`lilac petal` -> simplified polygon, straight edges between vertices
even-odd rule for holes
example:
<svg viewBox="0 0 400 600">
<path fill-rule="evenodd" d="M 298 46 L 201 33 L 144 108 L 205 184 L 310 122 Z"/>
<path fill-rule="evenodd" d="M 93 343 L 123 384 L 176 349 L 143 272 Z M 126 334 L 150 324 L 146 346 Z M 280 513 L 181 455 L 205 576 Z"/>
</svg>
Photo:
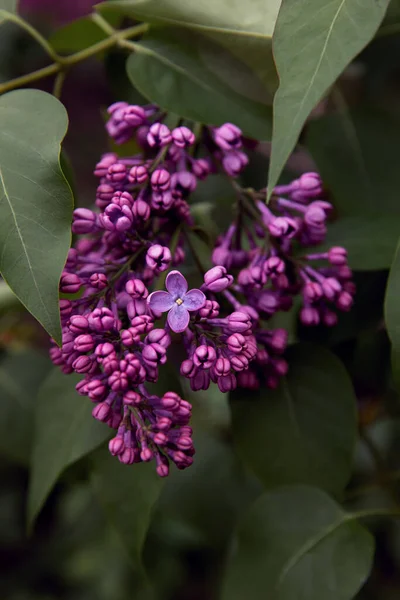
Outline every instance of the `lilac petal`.
<svg viewBox="0 0 400 600">
<path fill-rule="evenodd" d="M 190 318 L 189 313 L 183 304 L 179 305 L 175 303 L 172 309 L 169 311 L 167 320 L 169 325 L 174 332 L 179 333 L 183 332 L 187 327 L 189 323 Z"/>
<path fill-rule="evenodd" d="M 171 309 L 175 304 L 175 303 L 170 293 L 163 291 L 155 291 L 148 296 L 147 302 L 150 308 L 155 311 L 161 312 L 165 312 Z"/>
<path fill-rule="evenodd" d="M 168 291 L 174 299 L 182 298 L 187 291 L 188 287 L 187 282 L 183 275 L 178 271 L 174 270 L 167 275 L 165 284 Z"/>
<path fill-rule="evenodd" d="M 206 301 L 206 298 L 203 292 L 198 289 L 192 289 L 184 295 L 183 300 L 183 306 L 189 311 L 193 311 L 198 310 L 204 306 Z"/>
</svg>

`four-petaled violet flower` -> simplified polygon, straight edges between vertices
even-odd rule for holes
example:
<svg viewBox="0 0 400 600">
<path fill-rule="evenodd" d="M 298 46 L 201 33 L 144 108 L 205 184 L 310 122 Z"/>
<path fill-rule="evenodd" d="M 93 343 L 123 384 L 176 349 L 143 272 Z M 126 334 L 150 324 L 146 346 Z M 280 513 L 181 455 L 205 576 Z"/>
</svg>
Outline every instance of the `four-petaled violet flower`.
<svg viewBox="0 0 400 600">
<path fill-rule="evenodd" d="M 190 317 L 189 312 L 200 310 L 205 305 L 206 299 L 205 295 L 198 289 L 194 289 L 187 291 L 188 287 L 187 282 L 183 275 L 178 271 L 174 270 L 169 273 L 166 278 L 166 287 L 168 291 L 156 291 L 150 294 L 147 300 L 149 307 L 156 312 L 165 312 L 169 310 L 167 320 L 169 325 L 172 330 L 177 333 L 183 332 L 188 326 Z"/>
</svg>

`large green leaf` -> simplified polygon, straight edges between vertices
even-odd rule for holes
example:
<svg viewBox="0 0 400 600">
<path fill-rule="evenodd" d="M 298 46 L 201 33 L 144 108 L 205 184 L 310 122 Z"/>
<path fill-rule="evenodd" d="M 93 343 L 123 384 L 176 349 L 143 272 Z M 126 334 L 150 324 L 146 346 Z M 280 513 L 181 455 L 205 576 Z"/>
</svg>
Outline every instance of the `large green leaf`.
<svg viewBox="0 0 400 600">
<path fill-rule="evenodd" d="M 140 42 L 134 43 L 135 51 L 129 58 L 127 64 L 127 72 L 132 82 L 142 94 L 155 103 L 184 117 L 205 123 L 218 125 L 228 121 L 234 121 L 247 134 L 258 139 L 269 139 L 271 132 L 271 118 L 270 109 L 260 102 L 248 97 L 263 98 L 263 88 L 248 68 L 230 53 L 203 36 L 174 28 L 166 28 L 153 31 Z M 215 73 L 216 63 L 224 74 L 224 80 Z M 237 90 L 246 89 L 247 98 Z M 209 67 L 214 66 L 214 73 Z"/>
<path fill-rule="evenodd" d="M 255 71 L 268 89 L 274 91 L 276 84 L 276 75 L 271 48 L 271 39 L 281 0 L 248 0 L 244 2 L 240 0 L 187 0 L 165 0 L 161 2 L 157 0 L 119 0 L 100 4 L 97 8 L 103 11 L 117 11 L 121 14 L 133 17 L 151 23 L 160 23 L 188 28 L 199 31 L 226 47 Z"/>
<path fill-rule="evenodd" d="M 150 522 L 153 507 L 157 500 L 164 484 L 164 480 L 157 475 L 154 462 L 129 465 L 123 465 L 104 448 L 99 450 L 93 454 L 92 467 L 93 465 L 92 480 L 94 490 L 104 508 L 105 514 L 111 524 L 115 528 L 135 565 L 140 567 L 142 549 Z"/>
<path fill-rule="evenodd" d="M 398 142 L 400 135 L 400 127 L 398 122 L 382 112 L 369 110 L 346 111 L 311 121 L 307 127 L 305 142 L 313 157 L 326 185 L 333 196 L 334 204 L 340 215 L 363 215 L 370 213 L 376 216 L 388 213 L 400 215 L 399 189 L 400 179 L 397 156 Z"/>
<path fill-rule="evenodd" d="M 49 39 L 51 46 L 58 52 L 77 52 L 89 47 L 107 38 L 108 34 L 88 15 L 80 18 L 68 23 L 54 32 Z M 120 20 L 119 16 L 111 13 L 109 19 L 111 26 L 117 26 Z"/>
<path fill-rule="evenodd" d="M 366 216 L 363 214 L 356 216 L 340 218 L 335 222 L 329 224 L 326 239 L 318 248 L 318 252 L 326 250 L 333 246 L 342 246 L 347 249 L 350 268 L 361 271 L 386 269 L 390 267 L 397 242 L 400 228 L 400 219 L 389 215 Z M 315 248 L 309 248 L 310 252 L 315 252 Z"/>
<path fill-rule="evenodd" d="M 47 357 L 32 350 L 19 351 L 11 350 L 0 359 L 0 452 L 13 460 L 25 465 L 29 464 L 30 459 L 33 433 L 32 425 L 37 391 L 51 367 L 51 362 Z"/>
<path fill-rule="evenodd" d="M 302 128 L 311 111 L 349 63 L 373 37 L 383 18 L 390 0 L 331 0 L 323 2 L 319 0 L 283 0 L 275 28 L 273 40 L 273 50 L 280 82 L 279 87 L 274 99 L 273 112 L 273 129 L 272 150 L 268 186 L 270 193 L 276 184 L 290 154 L 294 148 Z"/>
<path fill-rule="evenodd" d="M 245 461 L 268 487 L 284 484 L 305 483 L 318 486 L 335 494 L 340 494 L 349 478 L 356 435 L 356 400 L 350 380 L 343 366 L 333 354 L 321 347 L 304 344 L 295 346 L 288 352 L 289 372 L 277 390 L 262 389 L 257 395 L 239 389 L 232 401 L 233 433 L 238 449 Z"/>
<path fill-rule="evenodd" d="M 36 406 L 30 482 L 28 496 L 28 523 L 32 524 L 60 474 L 70 465 L 94 449 L 110 436 L 110 431 L 107 426 L 96 421 L 91 415 L 91 404 L 88 399 L 79 395 L 75 389 L 75 385 L 82 377 L 75 375 L 65 375 L 56 367 L 49 375 L 39 392 Z"/>
<path fill-rule="evenodd" d="M 61 342 L 61 333 L 58 303 L 58 286 L 60 276 L 70 244 L 70 228 L 73 204 L 71 191 L 60 167 L 60 144 L 66 132 L 68 120 L 64 107 L 56 98 L 44 92 L 26 89 L 11 92 L 0 98 L 0 118 L 1 122 L 0 137 L 0 272 L 20 300 L 57 342 Z"/>
<path fill-rule="evenodd" d="M 6 20 L 6 16 L 4 12 L 15 14 L 17 13 L 17 0 L 0 0 L 0 24 L 1 24 Z"/>
<path fill-rule="evenodd" d="M 346 513 L 325 493 L 315 488 L 304 486 L 293 486 L 266 493 L 257 500 L 244 517 L 239 526 L 237 545 L 234 553 L 228 564 L 221 600 L 242 600 L 247 597 L 253 600 L 351 600 L 366 580 L 371 568 L 374 550 L 373 536 L 350 515 Z"/>
<path fill-rule="evenodd" d="M 390 272 L 386 291 L 385 304 L 385 320 L 388 332 L 392 345 L 392 367 L 394 380 L 400 388 L 400 300 L 400 243 L 399 241 Z"/>
</svg>

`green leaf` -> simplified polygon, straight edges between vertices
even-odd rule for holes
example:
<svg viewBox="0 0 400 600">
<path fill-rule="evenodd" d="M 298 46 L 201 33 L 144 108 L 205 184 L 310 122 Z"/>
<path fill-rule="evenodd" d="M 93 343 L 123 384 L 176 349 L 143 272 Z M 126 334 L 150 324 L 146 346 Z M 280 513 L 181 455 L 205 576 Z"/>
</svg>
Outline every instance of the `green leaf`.
<svg viewBox="0 0 400 600">
<path fill-rule="evenodd" d="M 382 216 L 382 212 L 400 215 L 400 207 L 398 192 L 400 180 L 397 156 L 398 141 L 400 136 L 400 127 L 397 121 L 382 112 L 369 110 L 358 110 L 330 115 L 311 121 L 307 127 L 305 142 L 313 157 L 321 174 L 325 184 L 333 195 L 334 204 L 340 215 L 364 215 L 368 213 Z"/>
<path fill-rule="evenodd" d="M 89 16 L 85 16 L 71 22 L 56 30 L 49 39 L 51 46 L 58 52 L 77 52 L 89 47 L 107 38 L 108 34 Z M 108 19 L 111 26 L 117 26 L 120 20 L 119 16 L 111 13 Z"/>
<path fill-rule="evenodd" d="M 7 21 L 7 16 L 3 13 L 7 12 L 13 14 L 17 14 L 17 0 L 0 0 L 0 26 L 6 19 Z"/>
<path fill-rule="evenodd" d="M 19 299 L 57 342 L 61 344 L 61 332 L 58 303 L 58 287 L 60 275 L 65 262 L 71 239 L 70 229 L 73 204 L 72 194 L 60 168 L 60 145 L 66 132 L 68 120 L 64 107 L 56 98 L 44 92 L 26 89 L 11 92 L 0 98 L 0 117 L 2 124 L 0 132 L 0 272 Z"/>
<path fill-rule="evenodd" d="M 261 98 L 263 91 L 254 76 L 246 66 L 226 50 L 199 34 L 172 28 L 153 30 L 139 43 L 134 43 L 135 51 L 127 60 L 127 72 L 132 82 L 139 91 L 151 101 L 186 118 L 204 123 L 218 125 L 228 121 L 234 121 L 247 135 L 260 139 L 269 139 L 271 132 L 271 120 L 270 109 L 260 102 L 246 97 L 238 91 L 240 76 L 244 81 L 243 86 L 249 96 L 251 89 L 254 97 Z M 217 63 L 225 75 L 224 81 L 209 68 Z"/>
<path fill-rule="evenodd" d="M 92 455 L 92 482 L 94 490 L 104 508 L 105 514 L 116 531 L 135 565 L 140 568 L 142 549 L 150 522 L 153 507 L 157 500 L 164 484 L 164 480 L 157 475 L 154 462 L 137 464 L 129 466 L 121 464 L 116 457 L 111 456 L 108 449 L 103 448 Z"/>
<path fill-rule="evenodd" d="M 400 226 L 400 220 L 389 215 L 367 216 L 363 214 L 357 217 L 346 217 L 328 225 L 328 230 L 326 238 L 322 244 L 318 246 L 318 252 L 322 252 L 334 246 L 342 246 L 347 249 L 349 264 L 352 269 L 363 271 L 386 269 L 390 267 L 397 242 Z M 315 252 L 315 247 L 307 249 L 311 252 Z M 304 254 L 304 248 L 301 253 Z"/>
<path fill-rule="evenodd" d="M 294 148 L 304 124 L 312 110 L 350 62 L 374 36 L 384 16 L 390 0 L 330 0 L 321 4 L 321 0 L 283 0 L 273 36 L 273 50 L 280 82 L 279 87 L 274 99 L 273 112 L 273 127 L 272 150 L 268 186 L 270 194 L 276 184 L 288 158 Z"/>
<path fill-rule="evenodd" d="M 385 302 L 385 320 L 388 334 L 390 338 L 392 346 L 392 363 L 393 377 L 397 385 L 400 385 L 400 305 L 399 301 L 400 295 L 400 240 L 395 254 L 389 275 L 386 291 Z"/>
<path fill-rule="evenodd" d="M 122 0 L 102 3 L 96 7 L 102 11 L 116 11 L 121 14 L 151 23 L 158 23 L 183 27 L 198 31 L 227 48 L 237 57 L 248 65 L 259 77 L 267 89 L 272 92 L 276 89 L 277 81 L 271 46 L 271 40 L 281 0 L 248 0 L 244 2 L 240 0 L 194 0 L 162 0 Z"/>
<path fill-rule="evenodd" d="M 258 394 L 246 393 L 244 399 L 236 399 L 236 393 L 232 399 L 233 436 L 239 451 L 245 461 L 268 488 L 283 484 L 304 483 L 315 485 L 335 494 L 340 494 L 347 482 L 350 475 L 356 434 L 356 400 L 349 377 L 340 361 L 333 354 L 321 347 L 305 344 L 295 346 L 288 351 L 289 373 L 277 390 L 262 389 Z"/>
<path fill-rule="evenodd" d="M 0 359 L 0 452 L 20 464 L 26 465 L 30 462 L 33 431 L 32 425 L 37 392 L 46 375 L 51 367 L 51 363 L 48 358 L 32 350 L 15 351 L 11 350 Z"/>
<path fill-rule="evenodd" d="M 39 392 L 36 408 L 30 482 L 28 496 L 28 524 L 32 524 L 61 473 L 69 466 L 90 452 L 110 436 L 110 431 L 108 427 L 94 419 L 91 415 L 91 404 L 89 400 L 79 395 L 75 389 L 75 385 L 82 377 L 75 375 L 64 375 L 58 368 L 53 370 L 45 381 Z"/>
<path fill-rule="evenodd" d="M 304 486 L 281 488 L 263 495 L 253 505 L 244 517 L 238 529 L 237 547 L 227 566 L 226 579 L 223 587 L 222 600 L 241 600 L 246 597 L 255 600 L 351 600 L 366 580 L 371 569 L 374 550 L 374 540 L 370 533 L 355 520 L 351 514 L 347 514 L 325 493 L 315 488 Z"/>
</svg>

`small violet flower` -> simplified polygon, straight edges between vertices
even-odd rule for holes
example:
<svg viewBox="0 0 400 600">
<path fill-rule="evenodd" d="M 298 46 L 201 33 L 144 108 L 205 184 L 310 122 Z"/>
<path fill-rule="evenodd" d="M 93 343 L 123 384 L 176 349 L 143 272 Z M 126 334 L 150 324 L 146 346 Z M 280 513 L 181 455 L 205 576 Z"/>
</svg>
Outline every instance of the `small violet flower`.
<svg viewBox="0 0 400 600">
<path fill-rule="evenodd" d="M 189 312 L 200 310 L 205 305 L 206 299 L 205 295 L 198 289 L 194 289 L 187 291 L 188 287 L 187 282 L 183 275 L 178 271 L 174 270 L 169 273 L 166 278 L 166 287 L 168 291 L 156 291 L 150 294 L 147 300 L 149 308 L 157 312 L 168 312 L 167 320 L 170 327 L 174 332 L 179 333 L 183 332 L 188 326 L 190 317 Z"/>
</svg>

